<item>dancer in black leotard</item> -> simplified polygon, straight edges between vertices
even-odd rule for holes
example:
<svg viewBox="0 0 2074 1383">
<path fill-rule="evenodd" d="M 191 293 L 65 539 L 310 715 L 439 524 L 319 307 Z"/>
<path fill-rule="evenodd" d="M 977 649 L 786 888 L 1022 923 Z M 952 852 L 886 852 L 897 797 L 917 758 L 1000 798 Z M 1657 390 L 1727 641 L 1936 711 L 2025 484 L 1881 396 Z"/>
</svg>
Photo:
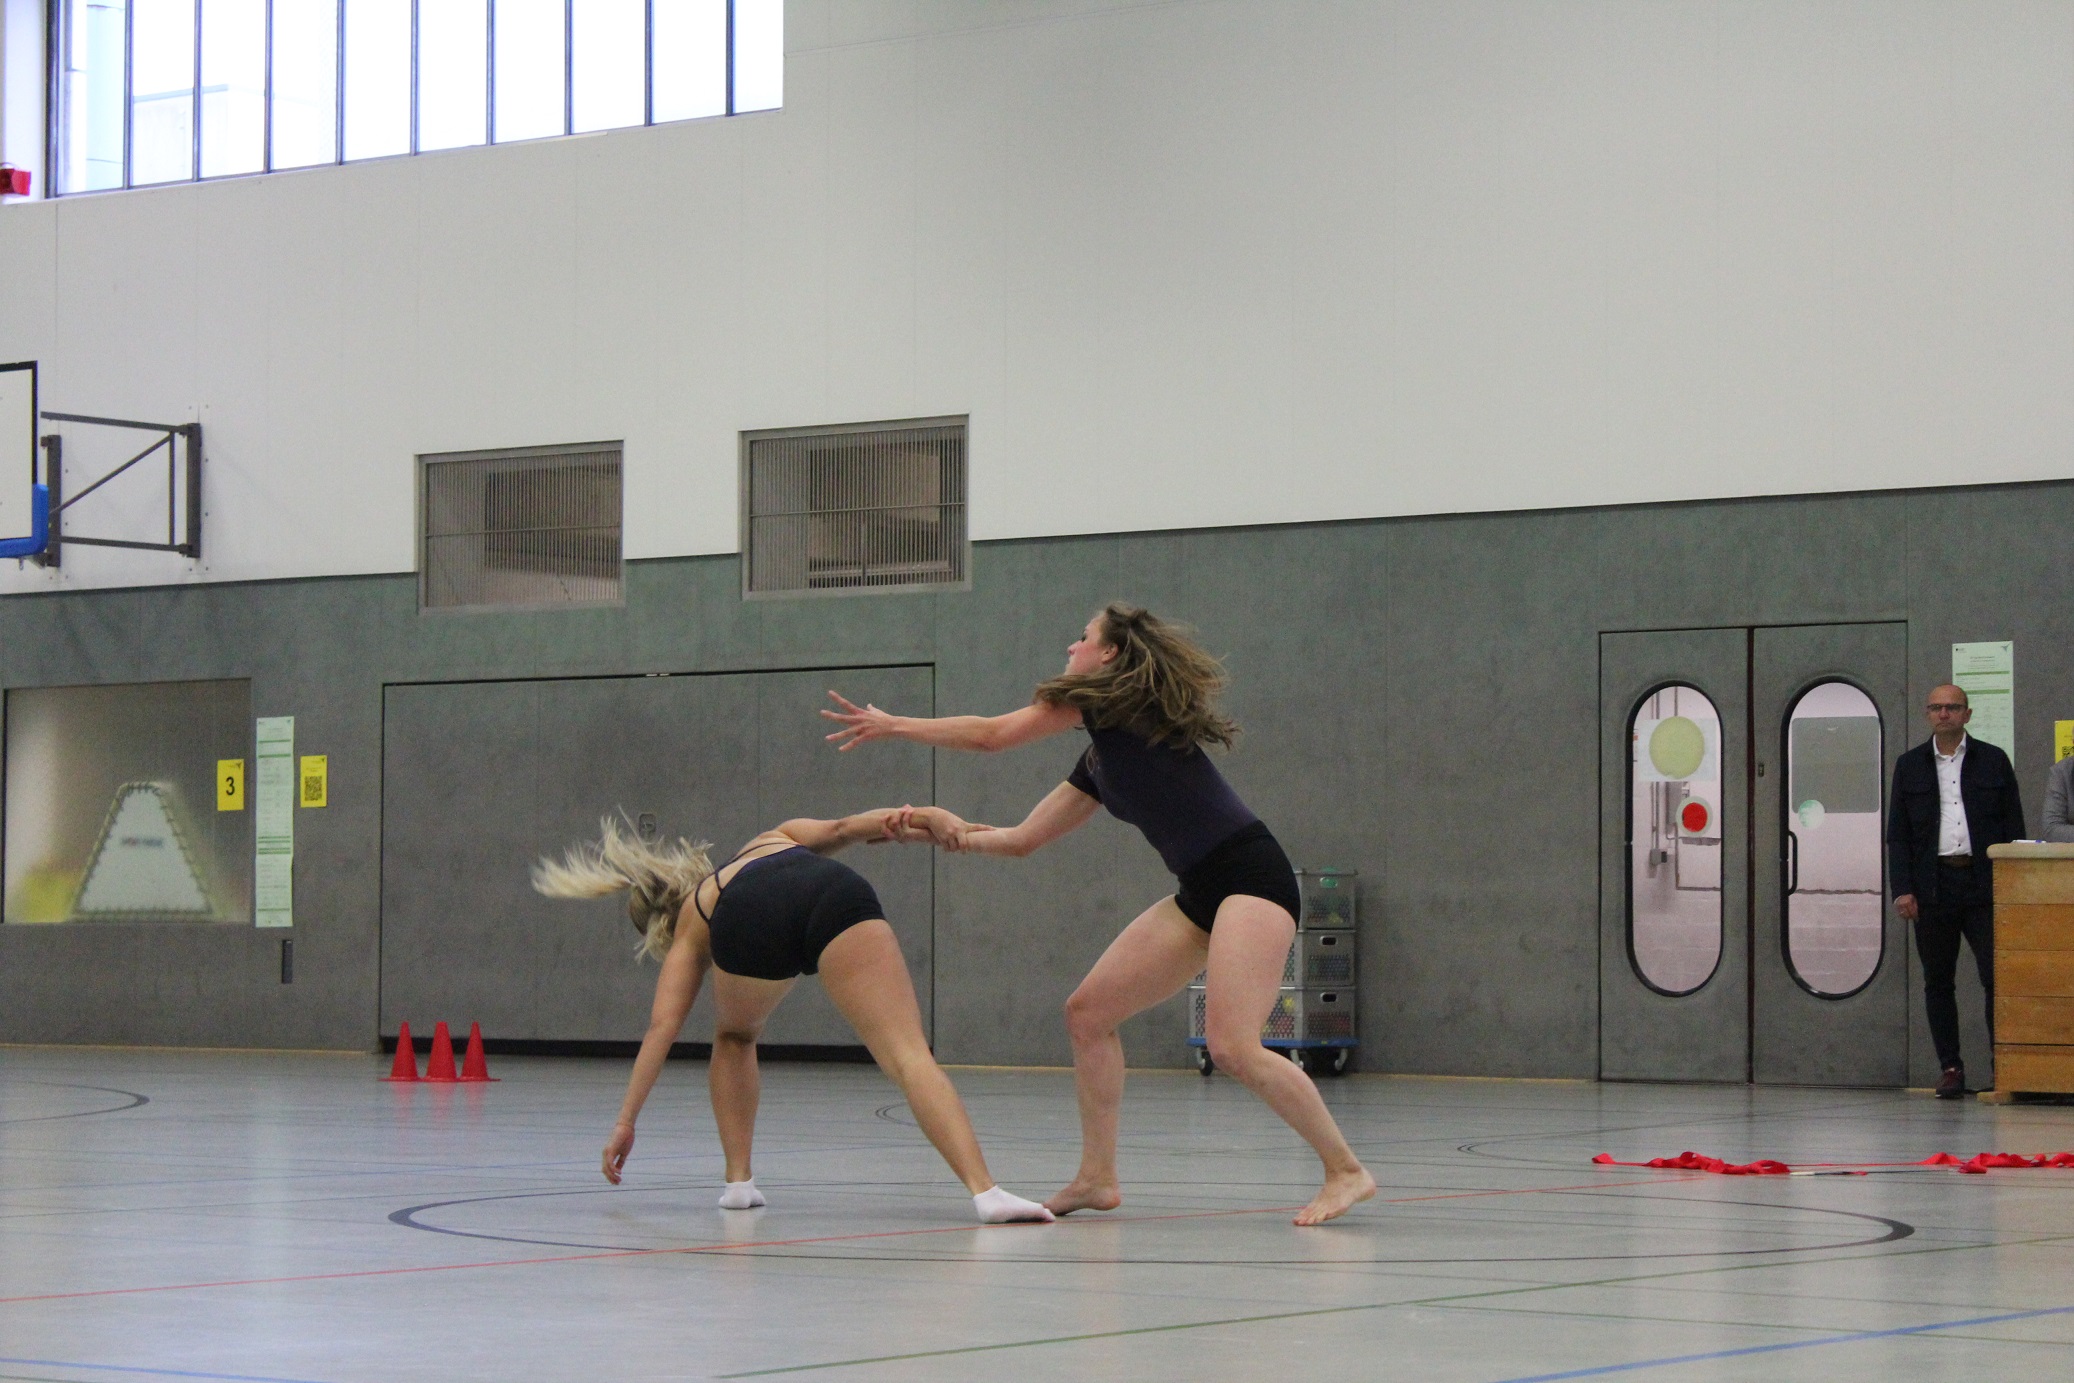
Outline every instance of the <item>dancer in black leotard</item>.
<svg viewBox="0 0 2074 1383">
<path fill-rule="evenodd" d="M 1224 781 L 1202 746 L 1233 743 L 1237 727 L 1214 708 L 1224 678 L 1218 663 L 1179 630 L 1134 607 L 1111 603 L 1069 648 L 1065 673 L 1038 686 L 1032 705 L 1003 716 L 912 718 L 854 705 L 832 692 L 841 709 L 822 713 L 844 727 L 827 737 L 846 749 L 877 738 L 903 738 L 942 747 L 997 751 L 1075 728 L 1086 728 L 1091 743 L 1070 776 L 1013 828 L 969 824 L 937 807 L 908 809 L 900 819 L 950 849 L 1021 857 L 1077 828 L 1102 807 L 1140 829 L 1177 877 L 1177 889 L 1128 924 L 1066 1003 L 1073 1046 L 1083 1131 L 1082 1162 L 1075 1179 L 1045 1204 L 1056 1213 L 1114 1208 L 1122 1202 L 1115 1155 L 1125 1062 L 1117 1028 L 1125 1019 L 1175 994 L 1207 969 L 1206 1037 L 1213 1060 L 1259 1095 L 1314 1148 L 1324 1166 L 1324 1184 L 1295 1222 L 1321 1224 L 1375 1194 L 1375 1182 L 1352 1152 L 1307 1074 L 1261 1045 L 1260 1032 L 1272 1010 L 1294 933 L 1298 896 L 1292 868 L 1275 838 Z"/>
<path fill-rule="evenodd" d="M 606 818 L 600 841 L 572 849 L 561 861 L 542 860 L 533 871 L 534 888 L 550 896 L 580 898 L 628 892 L 627 914 L 643 937 L 642 952 L 661 962 L 650 1024 L 633 1069 L 621 1113 L 603 1150 L 603 1175 L 617 1185 L 635 1139 L 635 1123 L 706 976 L 711 972 L 717 1012 L 708 1084 L 727 1166 L 722 1208 L 743 1209 L 766 1204 L 754 1183 L 750 1153 L 761 1084 L 754 1045 L 765 1021 L 801 974 L 819 974 L 831 999 L 906 1097 L 920 1127 L 971 1193 L 984 1223 L 1052 1219 L 1046 1208 L 1002 1190 L 990 1176 L 962 1102 L 928 1049 L 906 961 L 869 882 L 828 855 L 852 842 L 929 837 L 901 825 L 898 809 L 827 821 L 795 818 L 759 835 L 716 871 L 702 846 L 651 847 Z"/>
</svg>

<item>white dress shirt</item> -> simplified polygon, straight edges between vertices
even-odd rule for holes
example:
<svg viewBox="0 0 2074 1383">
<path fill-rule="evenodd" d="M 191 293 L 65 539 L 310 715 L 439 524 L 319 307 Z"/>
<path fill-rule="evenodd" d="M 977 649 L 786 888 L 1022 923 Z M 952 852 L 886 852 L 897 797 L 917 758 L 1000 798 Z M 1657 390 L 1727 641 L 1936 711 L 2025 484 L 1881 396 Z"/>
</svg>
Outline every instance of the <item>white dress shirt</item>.
<svg viewBox="0 0 2074 1383">
<path fill-rule="evenodd" d="M 1933 757 L 1938 781 L 1940 805 L 1940 821 L 1937 852 L 1940 856 L 1971 855 L 1972 847 L 1960 789 L 1961 771 L 1969 740 L 1964 735 L 1951 755 L 1944 754 L 1932 740 Z"/>
</svg>

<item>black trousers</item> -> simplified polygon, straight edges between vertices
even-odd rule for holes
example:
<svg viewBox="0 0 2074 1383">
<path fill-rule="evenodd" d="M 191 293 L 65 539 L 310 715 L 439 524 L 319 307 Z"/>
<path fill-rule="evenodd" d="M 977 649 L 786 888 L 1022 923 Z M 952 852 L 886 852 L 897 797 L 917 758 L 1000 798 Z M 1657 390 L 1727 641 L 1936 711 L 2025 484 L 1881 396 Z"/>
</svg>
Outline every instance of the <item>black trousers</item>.
<svg viewBox="0 0 2074 1383">
<path fill-rule="evenodd" d="M 1940 866 L 1941 897 L 1938 901 L 1919 900 L 1914 932 L 1923 967 L 1926 1016 L 1941 1068 L 1961 1062 L 1955 982 L 1962 936 L 1972 951 L 1985 998 L 1989 1031 L 1992 1042 L 1994 1005 L 1993 908 L 1986 870 L 1978 864 L 1972 870 L 1961 871 Z"/>
</svg>

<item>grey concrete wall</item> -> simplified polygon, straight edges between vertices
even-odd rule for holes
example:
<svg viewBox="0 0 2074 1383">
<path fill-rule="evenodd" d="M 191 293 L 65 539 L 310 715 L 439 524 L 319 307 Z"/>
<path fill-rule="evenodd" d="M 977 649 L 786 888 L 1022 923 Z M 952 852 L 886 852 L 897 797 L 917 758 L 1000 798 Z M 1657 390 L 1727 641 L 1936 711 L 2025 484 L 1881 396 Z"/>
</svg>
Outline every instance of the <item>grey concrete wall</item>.
<svg viewBox="0 0 2074 1383">
<path fill-rule="evenodd" d="M 1362 1066 L 1373 1070 L 1588 1077 L 1597 1071 L 1597 635 L 1604 630 L 1897 619 L 1909 622 L 1912 705 L 1946 673 L 1953 640 L 2015 639 L 2020 768 L 2030 812 L 2039 811 L 2054 718 L 2074 717 L 2073 599 L 2060 575 L 2074 521 L 2074 483 L 1012 542 L 981 546 L 970 593 L 743 603 L 732 557 L 633 564 L 624 609 L 459 617 L 419 615 L 410 576 L 14 597 L 0 601 L 0 686 L 249 676 L 257 715 L 296 714 L 299 750 L 331 756 L 331 807 L 298 817 L 296 984 L 279 985 L 277 936 L 243 927 L 0 927 L 0 1040 L 366 1048 L 376 1035 L 383 686 L 412 681 L 931 663 L 942 712 L 1008 710 L 1061 663 L 1066 644 L 1100 601 L 1121 596 L 1197 624 L 1234 674 L 1231 707 L 1248 731 L 1226 772 L 1302 863 L 1363 870 Z M 961 1062 L 1058 1063 L 1068 1058 L 1057 1006 L 1116 930 L 1167 888 L 1155 855 L 1127 828 L 1103 816 L 1047 853 L 1019 862 L 940 858 L 935 892 L 936 1036 L 941 1055 Z M 1062 739 L 1001 756 L 937 755 L 937 800 L 977 819 L 1013 820 L 1066 772 L 1076 747 Z M 1138 1064 L 1180 1064 L 1183 1015 L 1175 1004 L 1141 1019 L 1126 1036 Z M 1895 752 L 1923 736 L 1913 724 L 1889 731 Z"/>
</svg>

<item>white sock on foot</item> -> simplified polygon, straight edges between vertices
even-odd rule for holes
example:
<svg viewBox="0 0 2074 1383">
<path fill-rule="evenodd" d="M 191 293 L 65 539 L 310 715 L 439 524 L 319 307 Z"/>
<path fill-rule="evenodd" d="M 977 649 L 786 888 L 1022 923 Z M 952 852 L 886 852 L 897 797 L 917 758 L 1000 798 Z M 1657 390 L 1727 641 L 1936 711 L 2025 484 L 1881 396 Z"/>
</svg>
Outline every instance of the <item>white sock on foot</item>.
<svg viewBox="0 0 2074 1383">
<path fill-rule="evenodd" d="M 1020 1197 L 1008 1192 L 996 1185 L 972 1198 L 981 1223 L 996 1224 L 1016 1222 L 1054 1222 L 1055 1216 L 1041 1204 Z"/>
<path fill-rule="evenodd" d="M 718 1200 L 719 1208 L 734 1210 L 761 1207 L 768 1203 L 751 1178 L 743 1181 L 726 1183 L 725 1193 Z"/>
</svg>

